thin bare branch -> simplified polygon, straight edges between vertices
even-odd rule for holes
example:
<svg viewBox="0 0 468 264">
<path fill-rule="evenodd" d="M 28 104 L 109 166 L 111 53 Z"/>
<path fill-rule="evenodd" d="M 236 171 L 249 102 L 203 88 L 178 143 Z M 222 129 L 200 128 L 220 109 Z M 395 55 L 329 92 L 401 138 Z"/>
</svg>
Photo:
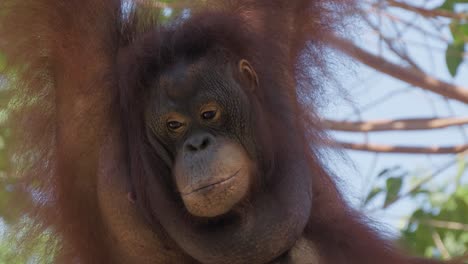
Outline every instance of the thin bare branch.
<svg viewBox="0 0 468 264">
<path fill-rule="evenodd" d="M 432 231 L 432 236 L 434 243 L 439 251 L 441 252 L 443 259 L 449 259 L 450 257 L 450 255 L 442 240 L 440 236 L 436 231 Z"/>
<path fill-rule="evenodd" d="M 421 69 L 414 60 L 410 57 L 406 51 L 401 49 L 395 45 L 395 41 L 383 34 L 381 27 L 376 25 L 370 21 L 367 16 L 363 15 L 362 18 L 379 36 L 380 41 L 384 42 L 391 51 L 400 58 L 404 61 L 408 63 L 409 65 L 410 66 L 416 69 L 421 70 Z"/>
<path fill-rule="evenodd" d="M 408 85 L 408 86 L 401 89 L 390 91 L 384 94 L 378 98 L 366 104 L 359 108 L 361 114 L 372 109 L 373 108 L 391 100 L 395 97 L 402 94 L 411 92 L 415 89 L 411 88 L 415 86 L 412 85 Z M 353 117 L 356 114 L 353 112 L 351 113 L 346 115 L 342 120 L 346 121 Z M 359 97 L 359 94 L 354 95 Z M 354 86 L 349 86 L 352 87 Z"/>
<path fill-rule="evenodd" d="M 342 131 L 355 132 L 389 131 L 398 130 L 425 130 L 445 128 L 451 126 L 468 125 L 468 117 L 463 118 L 431 118 L 411 119 L 389 120 L 379 120 L 355 122 L 343 121 L 338 121 L 327 119 L 322 120 L 321 122 L 326 129 Z"/>
<path fill-rule="evenodd" d="M 384 209 L 385 208 L 396 203 L 397 201 L 401 200 L 410 196 L 420 189 L 423 185 L 431 181 L 435 178 L 440 175 L 448 169 L 458 163 L 458 159 L 455 159 L 450 161 L 436 170 L 432 172 L 430 172 L 427 176 L 423 178 L 417 183 L 413 186 L 409 190 L 402 194 L 400 194 L 388 203 L 386 204 L 389 206 L 384 206 Z M 464 154 L 463 152 L 458 155 L 463 156 L 465 153 Z"/>
<path fill-rule="evenodd" d="M 403 17 L 399 17 L 387 12 L 381 12 L 380 14 L 385 17 L 391 21 L 402 24 L 403 25 L 407 27 L 409 27 L 413 29 L 429 36 L 434 39 L 445 43 L 449 41 L 443 34 L 436 34 L 435 32 L 427 30 L 427 29 L 416 24 L 412 23 L 413 22 L 406 19 L 401 18 Z M 408 41 L 405 42 L 409 43 Z"/>
<path fill-rule="evenodd" d="M 461 223 L 457 222 L 449 221 L 443 221 L 431 219 L 424 219 L 420 220 L 417 220 L 419 223 L 433 227 L 446 229 L 455 230 L 465 231 L 468 232 L 468 224 Z"/>
<path fill-rule="evenodd" d="M 338 141 L 328 143 L 331 146 L 353 150 L 362 151 L 384 153 L 395 153 L 418 154 L 455 154 L 463 152 L 468 150 L 468 144 L 453 146 L 434 146 L 430 147 L 410 146 L 403 146 L 385 145 L 365 143 L 366 144 L 358 143 L 354 143 Z"/>
<path fill-rule="evenodd" d="M 409 67 L 405 67 L 394 63 L 373 54 L 361 48 L 349 40 L 333 35 L 328 35 L 328 40 L 331 46 L 353 58 L 381 72 L 408 83 L 433 92 L 442 96 L 460 101 L 468 104 L 468 88 L 452 84 L 435 78 L 421 71 Z"/>
<path fill-rule="evenodd" d="M 387 0 L 387 4 L 390 6 L 397 7 L 409 11 L 420 14 L 421 16 L 428 17 L 444 17 L 453 19 L 462 20 L 468 19 L 468 13 L 456 13 L 445 10 L 433 9 L 428 9 L 411 5 L 408 4 L 403 2 L 392 0 Z"/>
</svg>

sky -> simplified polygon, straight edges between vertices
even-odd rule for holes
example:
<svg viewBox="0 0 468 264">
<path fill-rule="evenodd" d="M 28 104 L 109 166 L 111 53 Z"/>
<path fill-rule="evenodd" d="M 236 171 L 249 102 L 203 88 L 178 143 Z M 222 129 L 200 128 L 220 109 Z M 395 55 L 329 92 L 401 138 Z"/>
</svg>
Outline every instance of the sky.
<svg viewBox="0 0 468 264">
<path fill-rule="evenodd" d="M 368 67 L 355 62 L 345 61 L 337 71 L 338 79 L 346 93 L 342 97 L 332 101 L 321 111 L 324 117 L 340 120 L 346 119 L 353 120 L 359 120 L 353 113 L 355 108 L 367 108 L 361 115 L 362 120 L 385 119 L 446 117 L 455 116 L 464 117 L 468 116 L 468 106 L 462 103 L 444 99 L 418 88 L 411 87 L 407 84 L 388 76 L 376 72 Z M 354 151 L 346 151 L 347 159 L 344 163 L 343 158 L 337 155 L 335 164 L 328 164 L 339 178 L 343 192 L 352 204 L 357 205 L 365 194 L 370 188 L 368 178 L 384 169 L 398 165 L 415 173 L 429 173 L 435 170 L 454 159 L 453 155 L 380 154 L 376 157 L 373 153 Z M 408 52 L 425 71 L 443 80 L 468 87 L 468 64 L 466 60 L 460 67 L 456 79 L 451 77 L 446 67 L 445 60 L 445 42 L 431 41 L 419 32 L 412 30 L 407 30 L 403 37 L 410 44 Z M 379 132 L 367 134 L 367 140 L 372 143 L 429 146 L 436 145 L 457 145 L 468 142 L 468 125 L 463 128 L 455 127 L 430 131 L 394 132 Z M 405 201 L 396 204 L 384 212 L 380 211 L 373 212 L 368 216 L 384 224 L 389 231 L 394 232 L 405 223 L 404 218 L 418 205 L 410 201 Z M 377 54 L 378 49 L 376 33 L 362 26 L 354 40 L 361 46 Z M 416 18 L 411 14 L 396 11 L 394 14 L 411 21 L 416 25 L 438 34 L 433 25 Z M 333 136 L 342 140 L 360 143 L 365 143 L 366 137 L 362 134 L 343 132 L 334 132 Z M 455 176 L 457 167 L 455 166 L 441 174 L 435 181 L 428 183 L 435 187 Z M 390 60 L 397 61 L 389 52 L 383 49 L 384 53 Z M 448 29 L 443 29 L 443 34 L 447 39 L 451 39 Z M 373 102 L 378 101 L 385 98 L 386 102 L 372 106 Z M 391 27 L 385 27 L 384 32 L 392 33 Z M 463 178 L 468 178 L 467 172 Z M 417 4 L 422 1 L 413 1 Z"/>
</svg>

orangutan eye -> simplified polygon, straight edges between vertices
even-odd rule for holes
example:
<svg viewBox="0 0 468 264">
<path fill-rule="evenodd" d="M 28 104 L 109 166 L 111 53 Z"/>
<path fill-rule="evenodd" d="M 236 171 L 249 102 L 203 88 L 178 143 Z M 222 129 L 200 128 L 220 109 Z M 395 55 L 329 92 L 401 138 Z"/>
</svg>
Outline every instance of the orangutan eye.
<svg viewBox="0 0 468 264">
<path fill-rule="evenodd" d="M 202 113 L 202 118 L 205 120 L 211 120 L 215 118 L 217 113 L 216 110 L 212 110 L 210 111 L 206 111 Z"/>
<path fill-rule="evenodd" d="M 171 130 L 177 130 L 183 126 L 184 125 L 180 122 L 176 121 L 168 121 L 167 123 L 167 127 Z"/>
</svg>

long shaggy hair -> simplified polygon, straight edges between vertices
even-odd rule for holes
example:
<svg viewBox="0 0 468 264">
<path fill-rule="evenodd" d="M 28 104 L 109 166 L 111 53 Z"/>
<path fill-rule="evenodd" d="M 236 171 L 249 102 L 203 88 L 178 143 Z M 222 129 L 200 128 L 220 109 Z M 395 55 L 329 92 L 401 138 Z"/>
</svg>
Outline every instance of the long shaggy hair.
<svg viewBox="0 0 468 264">
<path fill-rule="evenodd" d="M 232 57 L 249 59 L 261 82 L 258 92 L 262 117 L 270 126 L 257 129 L 258 136 L 276 144 L 263 146 L 270 157 L 270 164 L 273 168 L 289 157 L 281 149 L 299 149 L 298 153 L 304 153 L 311 173 L 302 176 L 312 178 L 312 211 L 304 236 L 315 243 L 325 263 L 416 263 L 398 253 L 365 224 L 365 220 L 345 204 L 337 190 L 333 181 L 321 164 L 316 147 L 324 139 L 311 104 L 329 78 L 325 36 L 341 29 L 346 15 L 353 12 L 354 4 L 351 0 L 312 1 L 308 0 L 278 0 L 198 1 L 185 10 L 185 16 L 168 24 L 158 25 L 151 1 L 85 0 L 3 0 L 0 4 L 0 51 L 6 55 L 8 85 L 14 96 L 8 107 L 13 134 L 11 151 L 12 171 L 18 178 L 17 193 L 30 199 L 19 208 L 24 220 L 20 230 L 25 240 L 21 246 L 26 249 L 43 237 L 50 239 L 49 249 L 56 263 L 111 263 L 112 251 L 105 238 L 111 235 L 105 225 L 98 202 L 97 179 L 101 145 L 112 128 L 118 127 L 122 131 L 128 167 L 128 177 L 138 197 L 150 197 L 143 156 L 147 150 L 144 139 L 142 103 L 148 91 L 148 84 L 163 71 L 179 60 L 194 60 L 218 49 L 227 51 Z M 146 212 L 151 211 L 151 198 L 138 200 L 140 209 Z M 167 173 L 167 168 L 160 166 L 156 172 Z M 285 125 L 295 124 L 294 128 L 289 131 Z"/>
</svg>

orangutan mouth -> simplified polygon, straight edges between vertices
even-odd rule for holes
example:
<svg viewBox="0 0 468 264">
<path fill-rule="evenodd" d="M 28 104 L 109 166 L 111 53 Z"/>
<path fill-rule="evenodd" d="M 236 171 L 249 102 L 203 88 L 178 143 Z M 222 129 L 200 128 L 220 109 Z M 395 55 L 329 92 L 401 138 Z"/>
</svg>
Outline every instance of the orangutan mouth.
<svg viewBox="0 0 468 264">
<path fill-rule="evenodd" d="M 228 177 L 224 179 L 220 180 L 216 182 L 205 185 L 202 186 L 185 193 L 182 193 L 182 196 L 187 196 L 196 193 L 208 191 L 222 184 L 226 184 L 233 180 L 239 173 L 242 170 L 240 169 L 235 172 L 235 173 Z"/>
</svg>

